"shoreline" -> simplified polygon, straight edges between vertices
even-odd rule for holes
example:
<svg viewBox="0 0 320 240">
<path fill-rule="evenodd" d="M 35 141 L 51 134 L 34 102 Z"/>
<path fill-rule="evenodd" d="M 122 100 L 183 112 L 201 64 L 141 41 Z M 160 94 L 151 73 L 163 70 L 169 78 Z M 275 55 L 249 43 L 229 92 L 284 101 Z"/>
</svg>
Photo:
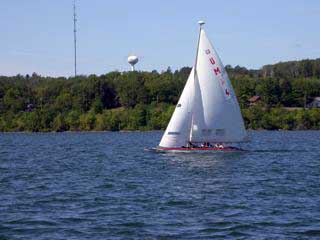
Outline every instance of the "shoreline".
<svg viewBox="0 0 320 240">
<path fill-rule="evenodd" d="M 29 133 L 31 134 L 38 133 L 42 134 L 47 133 L 53 134 L 72 133 L 139 133 L 158 132 L 163 132 L 166 130 L 127 130 L 115 131 L 103 130 L 81 131 L 71 131 L 67 130 L 69 131 L 39 131 L 35 132 L 29 131 L 8 131 L 0 132 L 0 134 L 9 134 L 13 133 L 24 134 Z M 278 132 L 276 131 L 283 132 L 293 132 L 312 131 L 320 131 L 320 130 L 314 129 L 297 129 L 293 130 L 277 129 L 273 130 L 263 129 L 245 129 L 249 132 Z"/>
</svg>

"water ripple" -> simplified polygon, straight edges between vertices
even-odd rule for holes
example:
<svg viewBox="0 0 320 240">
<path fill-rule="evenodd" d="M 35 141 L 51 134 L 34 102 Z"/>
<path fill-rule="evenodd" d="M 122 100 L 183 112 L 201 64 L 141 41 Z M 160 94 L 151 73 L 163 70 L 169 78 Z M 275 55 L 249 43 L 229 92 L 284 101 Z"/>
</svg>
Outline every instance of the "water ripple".
<svg viewBox="0 0 320 240">
<path fill-rule="evenodd" d="M 250 132 L 252 141 L 241 147 L 249 150 L 243 153 L 215 154 L 157 154 L 143 149 L 156 146 L 163 132 L 129 133 L 96 133 L 0 134 L 0 239 L 320 239 L 320 185 L 320 148 L 318 142 L 320 138 L 320 132 L 315 131 L 287 132 L 262 132 Z"/>
</svg>

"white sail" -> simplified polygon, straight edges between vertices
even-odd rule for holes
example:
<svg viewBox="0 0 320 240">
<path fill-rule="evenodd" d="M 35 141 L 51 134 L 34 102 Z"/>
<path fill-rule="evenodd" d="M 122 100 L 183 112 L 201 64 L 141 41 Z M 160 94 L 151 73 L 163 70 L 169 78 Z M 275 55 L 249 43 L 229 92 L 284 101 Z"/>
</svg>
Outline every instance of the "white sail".
<svg viewBox="0 0 320 240">
<path fill-rule="evenodd" d="M 228 76 L 220 59 L 207 37 L 202 27 L 200 33 L 195 66 L 192 70 L 170 121 L 159 145 L 160 147 L 169 148 L 179 148 L 186 145 L 190 140 L 192 143 L 203 142 L 217 142 L 221 143 L 228 142 L 240 142 L 245 140 L 247 135 L 237 99 Z M 205 23 L 199 22 L 200 26 Z"/>
<path fill-rule="evenodd" d="M 218 55 L 206 35 L 205 31 L 201 28 L 198 52 L 197 63 L 197 67 L 196 71 L 198 76 L 204 110 L 204 120 L 205 128 L 201 129 L 203 136 L 207 142 L 240 142 L 244 140 L 247 135 L 237 99 L 228 76 Z M 203 141 L 203 138 L 198 140 Z"/>
<path fill-rule="evenodd" d="M 190 138 L 189 138 L 191 142 L 199 142 L 203 141 L 205 136 L 203 136 L 202 131 L 203 128 L 205 128 L 204 115 L 204 107 L 202 101 L 202 96 L 198 78 L 196 72 L 194 78 L 193 82 L 194 86 L 193 90 L 192 107 L 192 119 L 190 128 Z"/>
<path fill-rule="evenodd" d="M 185 146 L 189 140 L 192 112 L 191 113 L 192 107 L 193 98 L 194 90 L 194 69 L 192 69 L 185 86 L 177 105 L 164 134 L 159 145 L 161 147 L 178 147 Z"/>
</svg>

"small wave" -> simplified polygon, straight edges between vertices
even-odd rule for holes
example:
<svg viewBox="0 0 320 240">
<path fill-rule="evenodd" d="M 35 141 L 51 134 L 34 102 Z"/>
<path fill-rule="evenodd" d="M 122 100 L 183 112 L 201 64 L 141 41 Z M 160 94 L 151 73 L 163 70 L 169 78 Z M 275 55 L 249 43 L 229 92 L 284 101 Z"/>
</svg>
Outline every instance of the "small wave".
<svg viewBox="0 0 320 240">
<path fill-rule="evenodd" d="M 169 206 L 184 206 L 192 204 L 192 203 L 191 201 L 179 200 L 169 200 L 166 204 Z"/>
<path fill-rule="evenodd" d="M 128 222 L 117 224 L 117 226 L 121 226 L 125 227 L 134 228 L 138 227 L 139 228 L 144 227 L 147 225 L 143 222 L 136 221 L 132 222 Z"/>
<path fill-rule="evenodd" d="M 58 223 L 54 221 L 42 220 L 30 220 L 24 219 L 20 219 L 18 220 L 14 220 L 6 222 L 6 224 L 11 225 L 18 225 L 22 224 L 22 225 L 39 226 L 56 226 L 57 224 Z"/>
<path fill-rule="evenodd" d="M 114 187 L 114 185 L 110 183 L 107 183 L 103 184 L 97 187 L 100 188 L 105 189 L 109 189 Z"/>
<path fill-rule="evenodd" d="M 72 224 L 74 223 L 87 222 L 91 220 L 87 218 L 68 217 L 66 218 L 59 218 L 59 222 L 60 221 L 64 223 L 68 223 Z"/>
<path fill-rule="evenodd" d="M 254 149 L 252 150 L 247 150 L 247 152 L 252 153 L 285 153 L 294 152 L 299 153 L 299 152 L 303 153 L 306 152 L 310 152 L 310 150 L 300 149 L 302 150 L 292 149 Z M 316 152 L 320 152 L 320 151 L 316 151 Z M 314 150 L 313 152 L 315 152 Z"/>
<path fill-rule="evenodd" d="M 318 229 L 311 229 L 313 230 L 308 230 L 304 231 L 294 232 L 296 234 L 302 235 L 310 237 L 320 237 L 320 230 Z"/>
</svg>

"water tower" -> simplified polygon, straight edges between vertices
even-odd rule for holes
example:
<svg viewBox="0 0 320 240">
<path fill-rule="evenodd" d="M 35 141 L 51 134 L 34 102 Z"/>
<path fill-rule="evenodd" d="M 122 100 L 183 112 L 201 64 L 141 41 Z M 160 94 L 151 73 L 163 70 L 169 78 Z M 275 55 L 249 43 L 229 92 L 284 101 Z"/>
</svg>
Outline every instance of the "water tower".
<svg viewBox="0 0 320 240">
<path fill-rule="evenodd" d="M 129 56 L 127 60 L 128 62 L 131 66 L 131 70 L 134 71 L 135 71 L 135 67 L 134 67 L 136 63 L 138 63 L 139 60 L 137 56 L 133 55 L 132 55 L 130 56 Z"/>
</svg>

